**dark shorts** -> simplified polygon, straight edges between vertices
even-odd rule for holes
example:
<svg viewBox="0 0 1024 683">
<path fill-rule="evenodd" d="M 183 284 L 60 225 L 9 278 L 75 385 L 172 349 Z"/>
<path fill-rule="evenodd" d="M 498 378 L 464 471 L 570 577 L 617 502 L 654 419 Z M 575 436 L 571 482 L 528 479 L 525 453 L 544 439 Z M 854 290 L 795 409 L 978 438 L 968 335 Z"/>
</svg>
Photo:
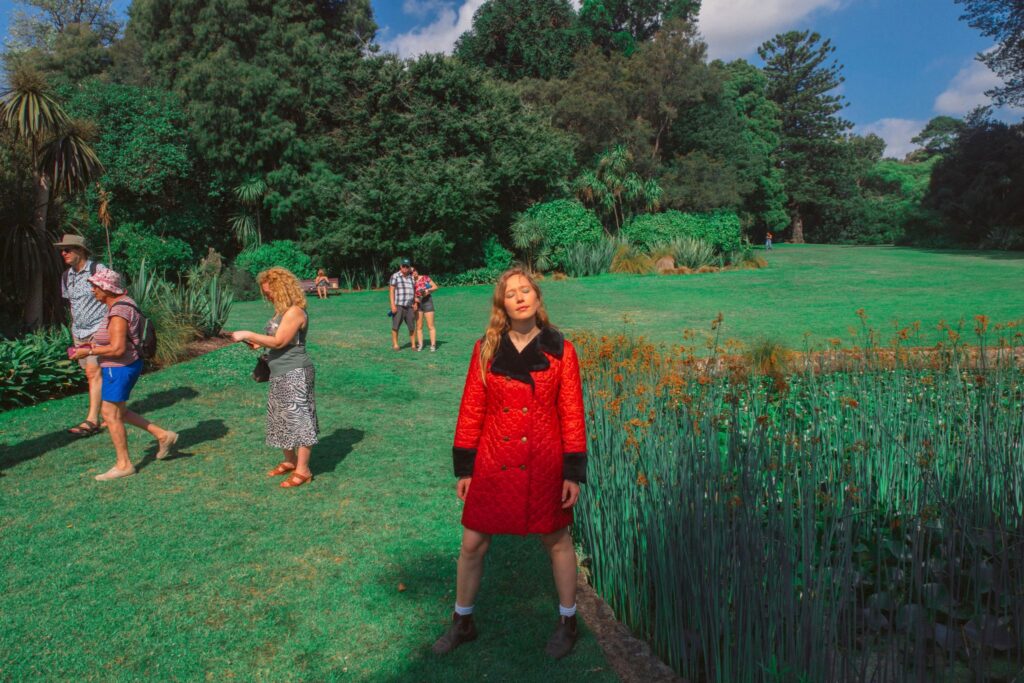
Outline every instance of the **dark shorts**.
<svg viewBox="0 0 1024 683">
<path fill-rule="evenodd" d="M 429 312 L 434 312 L 434 304 L 431 296 L 425 299 L 420 301 L 419 307 L 419 311 L 424 313 Z"/>
<path fill-rule="evenodd" d="M 408 306 L 396 306 L 397 311 L 392 318 L 392 330 L 396 331 L 400 328 L 403 321 L 404 321 L 410 333 L 414 332 L 415 328 L 415 313 L 410 305 Z"/>
<path fill-rule="evenodd" d="M 143 363 L 141 359 L 127 366 L 102 367 L 102 400 L 106 402 L 118 403 L 127 401 L 133 388 L 141 374 Z"/>
</svg>

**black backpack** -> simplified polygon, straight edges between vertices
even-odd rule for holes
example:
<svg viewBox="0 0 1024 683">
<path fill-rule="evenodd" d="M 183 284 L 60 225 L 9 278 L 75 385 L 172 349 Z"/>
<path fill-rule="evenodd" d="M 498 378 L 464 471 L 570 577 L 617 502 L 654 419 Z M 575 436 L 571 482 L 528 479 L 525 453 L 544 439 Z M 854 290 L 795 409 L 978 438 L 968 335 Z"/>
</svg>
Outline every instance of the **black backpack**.
<svg viewBox="0 0 1024 683">
<path fill-rule="evenodd" d="M 155 357 L 157 349 L 157 337 L 155 328 L 151 321 L 142 313 L 138 307 L 133 304 L 123 301 L 114 303 L 112 307 L 119 305 L 128 307 L 136 311 L 140 317 L 139 324 L 139 332 L 138 336 L 140 341 L 136 343 L 129 330 L 128 338 L 132 343 L 141 357 L 146 360 L 150 360 Z"/>
</svg>

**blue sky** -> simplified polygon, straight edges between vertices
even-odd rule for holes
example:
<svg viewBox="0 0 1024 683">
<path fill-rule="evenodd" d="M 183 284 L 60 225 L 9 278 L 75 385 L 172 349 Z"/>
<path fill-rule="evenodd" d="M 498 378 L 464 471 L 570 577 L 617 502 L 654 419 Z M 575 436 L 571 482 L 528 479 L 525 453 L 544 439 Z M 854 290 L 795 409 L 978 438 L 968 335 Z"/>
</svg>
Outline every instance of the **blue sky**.
<svg viewBox="0 0 1024 683">
<path fill-rule="evenodd" d="M 704 0 L 700 23 L 712 57 L 727 59 L 742 57 L 757 62 L 756 46 L 778 32 L 791 29 L 812 29 L 833 40 L 846 80 L 842 90 L 850 105 L 844 115 L 856 124 L 858 132 L 876 132 L 888 141 L 890 155 L 901 156 L 910 150 L 909 140 L 932 117 L 939 114 L 961 115 L 987 100 L 983 93 L 999 80 L 973 58 L 992 44 L 958 19 L 962 7 L 949 0 Z M 473 12 L 484 0 L 372 0 L 380 30 L 378 40 L 387 49 L 408 57 L 426 51 L 449 51 L 456 38 L 470 25 Z M 0 0 L 0 34 L 6 35 L 8 21 L 17 4 L 11 0 Z M 1001 112 L 1002 118 L 1019 121 L 1024 112 L 1018 110 Z M 114 0 L 114 6 L 123 12 L 129 0 Z"/>
</svg>

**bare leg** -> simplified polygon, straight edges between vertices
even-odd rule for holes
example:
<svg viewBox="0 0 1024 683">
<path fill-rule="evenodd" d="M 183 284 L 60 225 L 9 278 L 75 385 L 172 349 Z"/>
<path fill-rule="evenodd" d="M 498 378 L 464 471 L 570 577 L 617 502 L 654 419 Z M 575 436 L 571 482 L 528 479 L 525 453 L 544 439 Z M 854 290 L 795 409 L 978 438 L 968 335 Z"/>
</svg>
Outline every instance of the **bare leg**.
<svg viewBox="0 0 1024 683">
<path fill-rule="evenodd" d="M 140 415 L 128 409 L 124 409 L 122 413 L 122 418 L 124 422 L 144 430 L 148 432 L 159 440 L 163 439 L 167 436 L 168 432 L 162 428 L 144 418 Z"/>
<path fill-rule="evenodd" d="M 309 462 L 311 455 L 311 446 L 299 446 L 296 450 L 291 452 L 295 458 L 294 460 L 289 459 L 289 462 L 295 463 L 295 473 L 306 476 L 311 475 L 309 467 Z M 286 458 L 288 458 L 288 451 L 286 451 Z"/>
<path fill-rule="evenodd" d="M 102 385 L 102 373 L 100 365 L 85 365 L 84 369 L 87 378 L 89 390 L 89 403 L 88 414 L 86 419 L 97 425 L 100 425 L 99 418 L 101 405 Z"/>
<path fill-rule="evenodd" d="M 422 348 L 423 344 L 423 320 L 426 313 L 420 310 L 417 314 L 416 327 L 416 348 Z"/>
<path fill-rule="evenodd" d="M 114 403 L 103 401 L 101 409 L 102 415 L 108 426 L 108 430 L 116 453 L 116 470 L 129 470 L 133 467 L 128 454 L 126 429 L 123 419 L 125 408 L 125 402 Z"/>
<path fill-rule="evenodd" d="M 434 311 L 424 313 L 429 331 L 430 347 L 436 347 L 436 334 L 434 322 Z M 420 342 L 422 345 L 422 332 L 421 330 L 420 338 Z"/>
<path fill-rule="evenodd" d="M 553 575 L 561 606 L 568 608 L 576 604 L 576 577 L 577 571 L 576 558 L 571 537 L 566 527 L 558 531 L 540 536 L 542 542 L 547 549 L 551 559 Z"/>
<path fill-rule="evenodd" d="M 492 536 L 464 528 L 461 548 L 457 568 L 457 583 L 456 600 L 457 604 L 466 607 L 474 605 L 481 581 L 483 569 L 483 563 Z"/>
<path fill-rule="evenodd" d="M 395 350 L 399 348 L 398 339 L 398 335 L 397 330 L 392 329 L 391 336 L 392 334 L 392 346 Z"/>
</svg>

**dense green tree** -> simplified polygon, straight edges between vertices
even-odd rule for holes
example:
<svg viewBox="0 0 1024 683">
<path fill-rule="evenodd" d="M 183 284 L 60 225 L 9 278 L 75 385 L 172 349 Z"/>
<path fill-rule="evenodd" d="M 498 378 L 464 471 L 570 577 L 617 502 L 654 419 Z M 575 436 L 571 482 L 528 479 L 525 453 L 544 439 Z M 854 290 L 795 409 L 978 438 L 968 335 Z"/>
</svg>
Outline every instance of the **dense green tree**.
<svg viewBox="0 0 1024 683">
<path fill-rule="evenodd" d="M 780 144 L 776 155 L 778 167 L 782 170 L 785 188 L 789 201 L 791 241 L 804 242 L 805 220 L 813 213 L 826 214 L 855 189 L 850 186 L 849 169 L 843 164 L 850 159 L 843 134 L 853 126 L 837 114 L 846 106 L 843 97 L 834 91 L 842 84 L 841 67 L 832 57 L 836 47 L 816 33 L 791 31 L 777 36 L 763 44 L 757 51 L 765 63 L 764 70 L 768 80 L 767 96 L 779 107 L 781 114 Z"/>
<path fill-rule="evenodd" d="M 721 87 L 684 112 L 672 128 L 669 143 L 674 155 L 659 178 L 665 190 L 664 206 L 685 211 L 705 211 L 721 208 L 736 208 L 741 215 L 748 230 L 781 230 L 790 222 L 785 209 L 786 199 L 780 170 L 774 164 L 773 156 L 779 144 L 780 116 L 778 107 L 765 96 L 767 79 L 761 70 L 741 59 L 727 64 L 712 62 L 711 70 Z"/>
<path fill-rule="evenodd" d="M 31 215 L 21 219 L 6 236 L 1 264 L 8 273 L 3 279 L 16 284 L 24 302 L 23 321 L 27 329 L 33 329 L 44 323 L 44 314 L 53 310 L 45 305 L 48 292 L 52 298 L 53 289 L 44 282 L 51 279 L 55 282 L 60 266 L 52 246 L 52 232 L 49 228 L 50 210 L 55 199 L 63 199 L 82 191 L 91 181 L 102 173 L 102 165 L 89 143 L 96 130 L 89 123 L 70 118 L 52 94 L 43 75 L 27 66 L 7 73 L 8 89 L 0 93 L 0 127 L 5 128 L 11 137 L 27 148 L 33 177 L 34 201 Z"/>
<path fill-rule="evenodd" d="M 607 54 L 618 52 L 630 55 L 643 43 L 653 37 L 667 21 L 674 19 L 695 23 L 700 9 L 700 0 L 584 0 L 579 13 L 580 23 L 589 33 L 591 40 Z"/>
<path fill-rule="evenodd" d="M 455 58 L 432 54 L 405 63 L 391 54 L 363 60 L 345 85 L 351 98 L 331 108 L 335 128 L 328 133 L 330 147 L 324 163 L 316 166 L 295 195 L 303 198 L 303 237 L 322 263 L 334 268 L 368 266 L 375 261 L 382 266 L 399 253 L 412 254 L 431 269 L 478 265 L 485 236 L 502 233 L 516 212 L 556 191 L 562 179 L 569 175 L 573 164 L 570 141 L 523 105 L 512 87 Z M 273 212 L 296 208 L 274 205 Z"/>
<path fill-rule="evenodd" d="M 101 44 L 110 45 L 116 38 L 120 30 L 120 25 L 112 8 L 112 0 L 16 0 L 17 4 L 24 6 L 27 10 L 15 10 L 9 31 L 12 45 L 16 49 L 38 48 L 47 51 L 53 48 L 60 35 L 78 30 L 85 30 L 95 35 Z"/>
<path fill-rule="evenodd" d="M 230 186 L 252 176 L 266 177 L 271 188 L 264 203 L 279 206 L 268 236 L 292 234 L 298 227 L 299 216 L 279 209 L 302 201 L 290 196 L 299 189 L 295 180 L 312 171 L 322 151 L 317 145 L 325 126 L 320 114 L 347 96 L 339 87 L 343 74 L 351 70 L 372 43 L 375 28 L 368 0 L 336 0 L 314 3 L 294 0 L 137 0 L 130 8 L 129 32 L 139 43 L 147 66 L 158 86 L 179 93 L 191 121 L 190 135 L 202 160 Z"/>
<path fill-rule="evenodd" d="M 946 220 L 946 237 L 955 243 L 979 245 L 994 233 L 1014 233 L 1024 248 L 1024 162 L 1024 124 L 1011 125 L 992 119 L 988 109 L 980 109 L 969 116 L 951 148 L 935 165 L 924 204 L 939 212 Z M 1004 240 L 991 239 L 991 246 L 1014 246 L 1011 239 L 1007 245 L 999 244 Z"/>
<path fill-rule="evenodd" d="M 980 54 L 977 58 L 1003 79 L 1004 84 L 989 91 L 997 104 L 1024 105 L 1024 3 L 1019 0 L 955 0 L 959 4 L 964 5 L 965 13 L 962 18 L 968 21 L 969 25 L 981 31 L 984 36 L 995 39 L 997 44 L 994 50 Z"/>
<path fill-rule="evenodd" d="M 587 40 L 587 34 L 579 27 L 576 13 L 568 0 L 488 0 L 475 12 L 472 28 L 459 38 L 455 47 L 455 54 L 468 63 L 488 69 L 499 78 L 511 81 L 526 77 L 546 79 L 567 77 L 572 68 L 574 54 Z"/>
<path fill-rule="evenodd" d="M 963 120 L 948 116 L 939 116 L 931 119 L 922 131 L 910 141 L 922 148 L 912 153 L 915 159 L 923 160 L 947 153 L 953 146 L 957 138 L 963 130 Z"/>
</svg>

